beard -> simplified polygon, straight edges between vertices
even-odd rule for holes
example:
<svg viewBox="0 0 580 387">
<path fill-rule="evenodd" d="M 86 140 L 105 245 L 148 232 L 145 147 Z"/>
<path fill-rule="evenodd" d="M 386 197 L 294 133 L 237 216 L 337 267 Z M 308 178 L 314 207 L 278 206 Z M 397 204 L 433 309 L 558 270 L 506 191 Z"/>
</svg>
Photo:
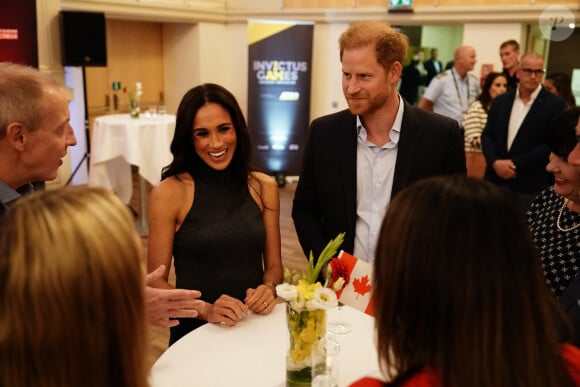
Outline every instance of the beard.
<svg viewBox="0 0 580 387">
<path fill-rule="evenodd" d="M 395 93 L 395 89 L 387 85 L 378 89 L 373 93 L 366 90 L 362 90 L 355 94 L 345 95 L 350 112 L 354 115 L 364 115 L 373 113 L 385 106 L 390 97 Z"/>
</svg>

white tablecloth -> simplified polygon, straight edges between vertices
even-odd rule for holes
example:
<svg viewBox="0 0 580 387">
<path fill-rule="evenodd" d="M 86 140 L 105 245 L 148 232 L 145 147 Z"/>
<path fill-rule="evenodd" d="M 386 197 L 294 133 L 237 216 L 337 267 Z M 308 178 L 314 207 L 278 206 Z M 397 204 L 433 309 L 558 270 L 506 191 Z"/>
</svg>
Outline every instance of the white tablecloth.
<svg viewBox="0 0 580 387">
<path fill-rule="evenodd" d="M 157 361 L 152 368 L 150 380 L 152 387 L 285 387 L 285 359 L 289 344 L 289 335 L 286 323 L 285 304 L 279 304 L 269 316 L 251 315 L 234 327 L 224 327 L 212 324 L 207 324 L 188 334 L 168 349 Z M 327 322 L 335 320 L 339 313 L 343 320 L 352 324 L 352 332 L 342 335 L 333 335 L 332 338 L 340 343 L 340 356 L 339 386 L 346 386 L 365 375 L 379 376 L 379 370 L 376 348 L 374 344 L 374 318 L 345 305 L 341 311 L 328 310 Z"/>
<path fill-rule="evenodd" d="M 98 117 L 94 120 L 90 154 L 89 185 L 108 188 L 115 192 L 125 203 L 129 203 L 132 193 L 131 165 L 139 166 L 139 174 L 146 180 L 154 185 L 160 181 L 161 169 L 171 162 L 170 144 L 173 136 L 176 117 L 172 115 L 149 117 L 142 116 L 137 119 L 130 118 L 129 114 L 119 114 Z"/>
</svg>

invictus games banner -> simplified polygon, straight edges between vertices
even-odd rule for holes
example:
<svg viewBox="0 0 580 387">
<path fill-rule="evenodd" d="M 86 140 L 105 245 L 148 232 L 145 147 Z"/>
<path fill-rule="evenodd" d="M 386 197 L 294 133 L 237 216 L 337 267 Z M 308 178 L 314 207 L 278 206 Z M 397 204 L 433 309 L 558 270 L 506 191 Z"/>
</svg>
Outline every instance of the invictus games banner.
<svg viewBox="0 0 580 387">
<path fill-rule="evenodd" d="M 278 22 L 249 22 L 248 27 L 249 45 L 248 124 L 254 147 L 252 151 L 254 164 L 261 169 L 272 174 L 298 175 L 300 170 L 302 151 L 306 138 L 309 122 L 313 24 Z"/>
</svg>

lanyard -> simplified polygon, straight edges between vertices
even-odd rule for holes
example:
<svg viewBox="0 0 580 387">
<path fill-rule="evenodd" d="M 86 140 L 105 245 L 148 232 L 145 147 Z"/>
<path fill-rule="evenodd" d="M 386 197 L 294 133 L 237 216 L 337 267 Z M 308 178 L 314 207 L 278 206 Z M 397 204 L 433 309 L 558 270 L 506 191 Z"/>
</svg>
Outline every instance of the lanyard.
<svg viewBox="0 0 580 387">
<path fill-rule="evenodd" d="M 455 76 L 456 72 L 453 68 L 451 70 L 455 88 L 461 107 L 463 108 L 463 100 L 461 96 Z M 468 74 L 466 74 L 466 75 L 467 97 L 465 109 L 461 110 L 466 113 L 469 103 L 470 95 L 470 91 Z M 457 76 L 459 76 L 458 73 Z"/>
</svg>

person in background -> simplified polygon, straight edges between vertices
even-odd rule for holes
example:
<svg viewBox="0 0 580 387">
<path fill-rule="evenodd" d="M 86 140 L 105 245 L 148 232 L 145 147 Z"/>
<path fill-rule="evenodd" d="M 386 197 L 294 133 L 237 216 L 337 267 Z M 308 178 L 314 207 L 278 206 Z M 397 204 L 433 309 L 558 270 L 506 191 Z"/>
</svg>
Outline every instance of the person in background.
<svg viewBox="0 0 580 387">
<path fill-rule="evenodd" d="M 488 74 L 484 82 L 481 94 L 472 104 L 465 115 L 463 124 L 465 132 L 465 151 L 476 152 L 481 153 L 481 135 L 487 121 L 487 116 L 492 102 L 495 97 L 507 91 L 507 81 L 505 77 L 502 73 L 493 72 Z"/>
<path fill-rule="evenodd" d="M 68 100 L 62 85 L 53 78 L 30 67 L 9 63 L 0 63 L 0 215 L 21 197 L 34 191 L 32 182 L 54 180 L 66 154 L 68 147 L 76 145 L 76 138 L 70 123 Z M 156 326 L 166 327 L 178 324 L 174 317 L 195 317 L 197 312 L 199 292 L 181 289 L 173 290 L 156 289 L 146 286 L 147 314 L 149 321 Z M 164 269 L 160 268 L 146 277 L 147 284 L 159 277 Z"/>
<path fill-rule="evenodd" d="M 485 159 L 481 150 L 481 136 L 487 120 L 487 117 L 492 100 L 498 95 L 505 93 L 507 89 L 507 81 L 505 77 L 502 73 L 492 72 L 487 75 L 484 81 L 481 94 L 472 104 L 465 115 L 463 123 L 464 129 L 466 160 L 468 172 L 468 176 L 483 178 L 485 171 Z"/>
<path fill-rule="evenodd" d="M 474 68 L 476 61 L 476 52 L 474 48 L 470 46 L 465 45 L 458 48 L 455 52 L 455 59 L 453 68 L 445 71 L 434 78 L 425 91 L 418 105 L 420 108 L 440 114 L 456 120 L 461 127 L 463 123 L 463 116 L 469 107 L 480 93 L 479 86 L 479 81 L 473 74 L 469 73 Z"/>
<path fill-rule="evenodd" d="M 569 109 L 576 106 L 576 99 L 573 93 L 572 93 L 570 77 L 566 74 L 561 72 L 555 72 L 547 75 L 544 82 L 544 87 L 551 92 L 556 95 L 560 97 L 564 100 L 566 104 L 566 108 Z"/>
<path fill-rule="evenodd" d="M 414 55 L 410 64 L 406 65 L 402 70 L 401 81 L 400 85 L 399 90 L 400 95 L 409 103 L 413 105 L 417 103 L 419 94 L 419 87 L 424 84 L 424 77 L 422 76 L 420 70 L 416 67 L 419 63 L 420 59 L 418 55 Z"/>
<path fill-rule="evenodd" d="M 347 232 L 341 249 L 367 262 L 373 262 L 378 231 L 389 201 L 404 187 L 416 180 L 430 176 L 466 172 L 462 133 L 454 120 L 420 109 L 405 102 L 396 91 L 408 47 L 408 38 L 382 21 L 363 21 L 352 25 L 339 37 L 340 57 L 342 65 L 342 87 L 349 109 L 314 119 L 310 126 L 302 160 L 302 167 L 293 202 L 292 215 L 298 238 L 305 255 L 309 256 L 310 250 L 316 258 L 329 241 L 342 232 Z"/>
<path fill-rule="evenodd" d="M 251 311 L 260 314 L 269 314 L 275 306 L 275 285 L 281 282 L 282 274 L 278 187 L 274 178 L 250 169 L 248 164 L 251 146 L 247 125 L 236 99 L 229 91 L 216 84 L 203 84 L 190 90 L 184 95 L 178 108 L 175 133 L 171 145 L 173 160 L 163 171 L 161 183 L 152 189 L 149 205 L 149 220 L 148 269 L 152 270 L 162 264 L 169 268 L 173 257 L 175 266 L 176 283 L 178 287 L 201 290 L 205 303 L 196 319 L 181 319 L 179 325 L 171 329 L 170 344 L 174 343 L 185 334 L 207 322 L 233 326 Z M 155 286 L 170 289 L 167 270 Z"/>
<path fill-rule="evenodd" d="M 111 192 L 100 188 L 68 187 L 61 190 L 49 190 L 30 195 L 18 201 L 0 219 L 0 373 L 0 386 L 66 387 L 91 386 L 147 387 L 147 328 L 143 289 L 144 285 L 140 254 L 140 243 L 134 229 L 133 220 L 124 204 Z"/>
<path fill-rule="evenodd" d="M 563 302 L 574 324 L 575 332 L 574 345 L 580 346 L 580 307 L 577 302 L 566 304 L 569 292 L 578 292 L 572 298 L 575 302 L 580 298 L 580 294 L 573 283 L 577 282 L 580 286 L 580 246 L 578 242 L 580 235 L 580 169 L 570 164 L 568 160 L 571 152 L 577 144 L 575 130 L 580 128 L 580 107 L 562 112 L 554 119 L 547 134 L 547 143 L 551 151 L 550 160 L 546 168 L 553 175 L 555 180 L 554 185 L 541 192 L 531 205 L 527 213 L 527 221 L 541 258 L 546 282 L 552 293 Z"/>
<path fill-rule="evenodd" d="M 443 67 L 442 62 L 438 60 L 438 48 L 432 48 L 430 52 L 430 59 L 424 62 L 424 67 L 427 72 L 426 80 L 425 81 L 425 85 L 428 86 L 432 79 L 444 70 Z"/>
<path fill-rule="evenodd" d="M 518 85 L 518 78 L 517 74 L 519 66 L 520 47 L 519 43 L 515 40 L 511 39 L 504 42 L 500 45 L 499 53 L 503 68 L 502 72 L 506 78 L 508 82 L 508 90 L 515 90 Z"/>
<path fill-rule="evenodd" d="M 547 387 L 580 386 L 580 350 L 566 343 L 568 322 L 562 309 L 546 288 L 535 246 L 508 193 L 484 180 L 452 175 L 422 180 L 405 189 L 391 202 L 382 225 L 374 267 L 375 323 L 379 361 L 385 378 L 389 383 L 367 377 L 350 385 L 356 387 L 402 386 L 407 387 L 468 386 L 491 387 Z"/>
<path fill-rule="evenodd" d="M 564 110 L 564 101 L 543 88 L 540 82 L 545 71 L 543 57 L 536 53 L 530 52 L 523 55 L 517 73 L 519 84 L 517 88 L 495 98 L 490 109 L 487 122 L 482 135 L 482 150 L 485 156 L 487 165 L 484 177 L 487 180 L 516 192 L 523 216 L 531 203 L 539 193 L 551 184 L 552 179 L 545 169 L 550 151 L 546 142 L 546 135 L 551 122 L 555 116 Z"/>
</svg>

